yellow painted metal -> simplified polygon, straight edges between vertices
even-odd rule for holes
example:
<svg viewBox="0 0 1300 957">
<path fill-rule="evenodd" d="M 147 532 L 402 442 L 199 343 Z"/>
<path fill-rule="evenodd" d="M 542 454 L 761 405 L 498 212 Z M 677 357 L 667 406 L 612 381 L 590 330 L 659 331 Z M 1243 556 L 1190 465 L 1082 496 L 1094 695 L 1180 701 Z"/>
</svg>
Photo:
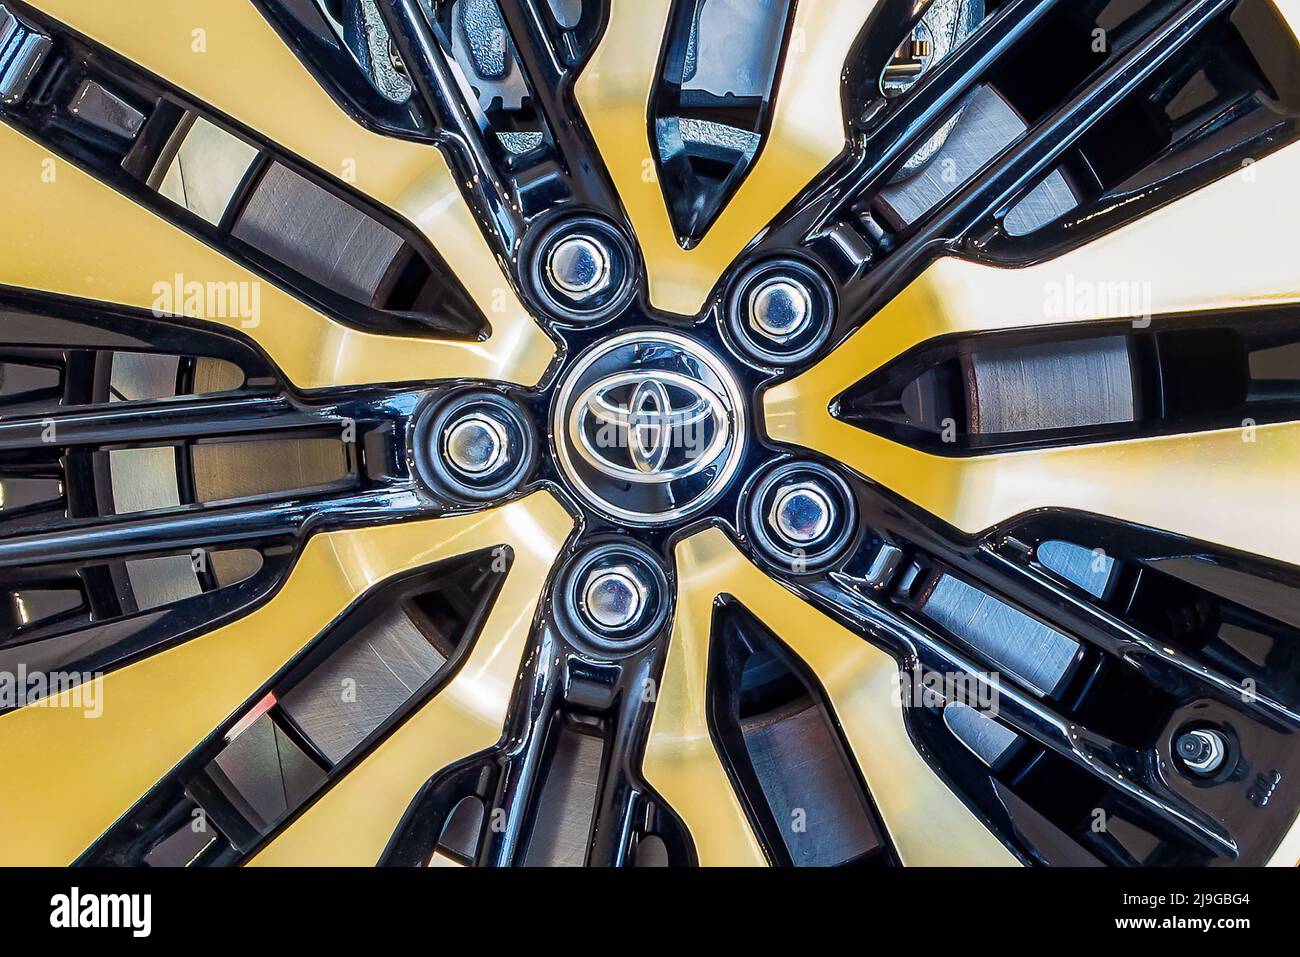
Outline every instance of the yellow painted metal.
<svg viewBox="0 0 1300 957">
<path fill-rule="evenodd" d="M 947 258 L 936 264 L 817 368 L 765 396 L 766 425 L 775 439 L 827 452 L 965 530 L 976 531 L 1033 508 L 1056 506 L 1099 512 L 1300 564 L 1300 539 L 1286 509 L 1300 446 L 1296 423 L 961 459 L 929 455 L 847 426 L 828 414 L 834 396 L 916 345 L 943 335 L 1300 301 L 1300 279 L 1280 242 L 1206 242 L 1206 223 L 1220 236 L 1257 237 L 1300 216 L 1300 150 L 1293 146 L 1109 236 L 1050 262 L 1010 271 Z M 0 864 L 69 862 L 366 588 L 406 569 L 496 544 L 512 544 L 516 561 L 470 658 L 453 681 L 257 856 L 256 864 L 361 864 L 375 861 L 413 795 L 432 772 L 498 740 L 542 582 L 573 521 L 549 494 L 539 495 L 478 515 L 315 536 L 278 595 L 245 618 L 94 681 L 104 714 L 94 719 L 71 707 L 25 708 L 0 721 Z M 464 376 L 536 383 L 555 350 L 513 293 L 438 150 L 367 132 L 330 99 L 253 7 L 242 0 L 36 0 L 36 5 L 406 217 L 432 242 L 488 317 L 494 333 L 485 344 L 380 337 L 345 328 L 267 282 L 260 282 L 261 322 L 247 330 L 300 387 Z M 731 596 L 763 620 L 817 674 L 903 861 L 912 864 L 1014 863 L 1014 859 L 930 770 L 908 737 L 896 688 L 897 663 L 764 576 L 716 529 L 678 544 L 680 596 L 644 762 L 645 776 L 685 819 L 704 864 L 763 864 L 765 858 L 714 749 L 704 716 L 711 616 L 719 596 Z M 702 242 L 687 252 L 674 239 L 650 150 L 646 113 L 670 0 L 616 0 L 605 35 L 576 92 L 638 235 L 656 307 L 695 314 L 736 255 L 795 194 L 845 146 L 839 91 L 841 64 L 875 0 L 805 0 L 799 4 L 768 143 L 744 184 Z M 247 283 L 258 277 L 10 129 L 0 126 L 0 196 L 7 218 L 0 236 L 0 283 L 154 309 L 158 282 Z M 1300 839 L 1293 830 L 1273 858 L 1294 864 Z M 46 222 L 78 223 L 53 245 L 43 231 Z M 1298 0 L 1275 0 L 1290 24 L 1300 23 Z M 208 317 L 238 327 L 243 316 Z"/>
<path fill-rule="evenodd" d="M 438 149 L 369 132 L 347 115 L 324 91 L 256 9 L 245 0 L 113 0 L 38 0 L 35 6 L 163 77 L 190 95 L 232 117 L 405 217 L 431 241 L 490 321 L 493 335 L 484 343 L 457 343 L 370 336 L 332 323 L 317 328 L 300 315 L 267 317 L 281 328 L 249 330 L 289 344 L 275 357 L 298 369 L 294 381 L 301 386 L 461 377 L 500 379 L 530 385 L 540 380 L 554 354 L 554 344 L 531 318 L 506 279 Z M 209 264 L 175 248 L 175 230 L 162 226 L 158 238 L 147 239 L 137 219 L 104 200 L 60 221 L 47 210 L 50 201 L 76 208 L 88 191 L 74 184 L 63 199 L 54 194 L 59 184 L 42 184 L 40 163 L 29 169 L 27 155 L 18 152 L 18 180 L 7 185 L 10 190 L 30 190 L 30 201 L 47 211 L 23 222 L 30 230 L 50 221 L 74 222 L 95 235 L 84 239 L 65 229 L 58 252 L 84 258 L 48 263 L 45 284 L 74 285 L 91 294 L 122 289 L 108 274 L 120 270 L 154 277 L 127 301 L 135 305 L 159 280 L 170 280 L 180 268 L 176 258 L 200 266 Z M 185 277 L 207 282 L 216 266 Z M 82 282 L 77 273 L 83 262 L 95 281 Z M 244 273 L 227 263 L 217 274 Z M 12 267 L 2 279 L 12 283 Z M 119 225 L 134 227 L 124 236 Z M 264 300 L 272 297 L 263 282 Z"/>
<path fill-rule="evenodd" d="M 1022 269 L 995 268 L 956 259 L 939 260 L 814 369 L 769 391 L 764 398 L 766 429 L 775 440 L 814 448 L 837 459 L 963 530 L 975 532 L 1036 508 L 1061 507 L 1106 515 L 1299 564 L 1300 544 L 1293 492 L 1295 463 L 1300 460 L 1300 424 L 1291 422 L 1205 432 L 961 458 L 928 454 L 847 425 L 830 414 L 830 404 L 841 392 L 917 345 L 942 336 L 1122 318 L 1240 308 L 1300 301 L 1300 279 L 1284 237 L 1267 235 L 1300 215 L 1300 146 L 1290 146 L 1124 228 L 1051 261 Z M 1226 241 L 1208 242 L 1205 230 L 1211 228 Z"/>
<path fill-rule="evenodd" d="M 337 783 L 249 863 L 260 866 L 291 865 L 375 865 L 416 792 L 436 771 L 493 745 L 501 737 L 513 685 L 516 681 L 543 583 L 571 524 L 569 517 L 550 500 L 545 511 L 519 512 L 503 520 L 516 549 L 515 563 L 469 657 L 452 682 Z"/>
<path fill-rule="evenodd" d="M 286 584 L 267 603 L 241 619 L 94 680 L 93 691 L 103 710 L 97 718 L 73 707 L 72 691 L 51 699 L 55 707 L 25 707 L 0 718 L 0 850 L 0 865 L 68 864 L 364 591 L 391 576 L 446 558 L 506 543 L 515 550 L 499 613 L 494 613 L 441 712 L 448 722 L 436 732 L 472 750 L 494 724 L 498 735 L 521 647 L 516 620 L 525 601 L 534 601 L 548 568 L 572 526 L 571 517 L 549 493 L 541 492 L 497 509 L 460 517 L 320 534 L 308 541 Z M 345 847 L 349 832 L 365 831 L 365 814 L 331 837 Z"/>
<path fill-rule="evenodd" d="M 683 820 L 691 834 L 700 863 L 706 866 L 763 866 L 768 861 L 750 825 L 713 744 L 706 719 L 709 647 L 714 605 L 723 583 L 712 580 L 705 561 L 715 555 L 702 554 L 699 534 L 678 544 L 676 552 L 678 594 L 666 661 L 657 694 L 642 767 L 646 779 Z M 715 545 L 711 531 L 703 545 Z"/>
<path fill-rule="evenodd" d="M 1018 862 L 931 770 L 914 747 L 903 720 L 897 661 L 817 611 L 753 566 L 720 530 L 710 529 L 682 541 L 676 550 L 679 595 L 667 661 L 658 693 L 643 765 L 646 779 L 682 817 L 694 840 L 701 865 L 759 865 L 765 860 L 713 746 L 706 720 L 706 690 L 710 629 L 718 597 L 731 596 L 762 621 L 817 675 L 903 863 L 915 865 L 1013 865 Z"/>
<path fill-rule="evenodd" d="M 671 0 L 615 0 L 604 36 L 576 86 L 576 96 L 632 222 L 645 259 L 652 302 L 659 308 L 686 315 L 698 312 L 725 269 L 795 194 L 846 147 L 840 88 L 841 72 L 850 46 L 875 6 L 875 0 L 805 0 L 797 4 L 791 38 L 781 72 L 769 139 L 743 184 L 701 242 L 690 251 L 680 248 L 671 226 L 652 155 L 647 122 L 649 99 L 656 75 Z"/>
</svg>

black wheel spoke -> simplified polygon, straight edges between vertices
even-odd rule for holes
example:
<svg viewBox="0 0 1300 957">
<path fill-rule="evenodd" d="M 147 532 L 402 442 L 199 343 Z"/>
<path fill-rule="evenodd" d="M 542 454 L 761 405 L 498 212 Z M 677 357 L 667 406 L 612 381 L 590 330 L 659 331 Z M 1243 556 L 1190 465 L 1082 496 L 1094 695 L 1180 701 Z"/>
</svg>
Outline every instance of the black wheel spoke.
<svg viewBox="0 0 1300 957">
<path fill-rule="evenodd" d="M 1269 677 L 1261 668 L 1233 677 L 1198 659 L 1196 655 L 1175 651 L 1078 594 L 1069 584 L 1030 564 L 1018 562 L 992 547 L 981 547 L 974 561 L 963 565 L 973 577 L 1028 614 L 1088 642 L 1137 668 L 1147 679 L 1181 696 L 1190 693 L 1210 695 L 1230 706 L 1248 708 L 1267 720 L 1280 720 L 1293 727 L 1300 727 L 1300 712 L 1267 694 Z"/>
<path fill-rule="evenodd" d="M 513 199 L 503 186 L 502 176 L 485 143 L 485 134 L 471 114 L 456 82 L 445 52 L 417 0 L 376 0 L 393 41 L 407 67 L 413 86 L 436 126 L 436 138 L 444 148 L 473 205 L 504 246 L 501 255 L 508 255 L 523 230 L 524 224 Z"/>
<path fill-rule="evenodd" d="M 870 315 L 934 254 L 968 237 L 978 225 L 1008 209 L 1046 174 L 1069 148 L 1083 136 L 1214 19 L 1232 4 L 1233 0 L 1192 0 L 1108 65 L 1088 85 L 987 164 L 982 170 L 945 199 L 908 233 L 901 236 L 898 248 L 861 282 L 842 291 L 841 313 L 855 324 Z M 900 164 L 907 154 L 901 152 L 891 158 Z"/>
<path fill-rule="evenodd" d="M 340 433 L 344 419 L 298 409 L 283 397 L 258 396 L 241 398 L 191 399 L 125 402 L 88 407 L 66 407 L 40 415 L 29 415 L 0 422 L 0 454 L 56 446 L 106 446 L 170 442 L 175 440 L 285 432 L 313 427 Z"/>
<path fill-rule="evenodd" d="M 54 529 L 17 535 L 0 542 L 0 568 L 19 568 L 20 574 L 36 565 L 62 565 L 106 559 L 175 553 L 219 546 L 287 538 L 323 527 L 339 528 L 401 519 L 418 513 L 418 500 L 412 492 L 393 490 L 242 503 L 188 506 L 166 511 L 137 513 L 90 520 L 71 520 Z"/>
<path fill-rule="evenodd" d="M 571 48 L 566 53 L 559 50 L 547 25 L 553 16 L 540 0 L 500 0 L 501 13 L 511 36 L 531 92 L 554 139 L 565 168 L 565 187 L 577 204 L 598 210 L 608 217 L 622 221 L 621 207 L 598 152 L 573 99 L 573 82 L 579 63 L 579 50 Z"/>
<path fill-rule="evenodd" d="M 923 669 L 945 675 L 959 675 L 963 680 L 951 685 L 971 696 L 959 703 L 976 708 L 990 695 L 996 703 L 996 720 L 1029 737 L 1135 801 L 1213 853 L 1235 858 L 1238 849 L 1232 836 L 1209 813 L 1192 805 L 1165 784 L 1153 754 L 1120 743 L 1082 725 L 1044 700 L 991 661 L 981 661 L 961 641 L 921 622 L 906 612 L 889 609 L 855 592 L 825 581 L 810 588 L 820 605 L 864 634 L 874 634 L 883 640 L 898 642 L 921 663 Z"/>
<path fill-rule="evenodd" d="M 1188 0 L 1157 25 L 1119 51 L 1064 103 L 1034 124 L 908 228 L 871 241 L 883 244 L 869 260 L 856 260 L 839 288 L 839 310 L 831 343 L 837 343 L 866 320 L 936 257 L 981 239 L 1000 217 L 1044 178 L 1073 146 L 1129 99 L 1132 93 L 1226 12 L 1234 0 Z M 1012 0 L 993 12 L 973 35 L 927 72 L 906 95 L 893 100 L 875 98 L 868 114 L 855 118 L 859 141 L 817 181 L 811 184 L 748 251 L 747 262 L 793 244 L 824 254 L 830 261 L 840 261 L 844 224 L 855 219 L 943 121 L 995 70 L 1004 67 L 1057 5 L 1057 0 Z M 884 33 L 869 25 L 859 52 L 866 76 L 875 76 L 888 44 L 875 38 L 902 36 L 923 12 L 905 1 L 881 9 L 877 16 L 897 32 Z"/>
<path fill-rule="evenodd" d="M 819 200 L 803 204 L 795 218 L 806 242 L 828 226 L 830 218 L 862 197 L 874 193 L 907 161 L 935 126 L 964 100 L 993 68 L 1015 53 L 1016 47 L 1060 0 L 1012 0 L 990 17 L 971 38 L 918 82 L 908 95 L 892 103 L 878 100 L 881 110 L 858 120 L 866 126 L 858 153 L 860 159 L 833 173 L 830 182 L 817 188 Z M 921 14 L 909 0 L 899 0 L 880 12 L 890 11 L 889 28 L 869 26 L 869 39 L 877 40 L 865 54 L 867 76 L 878 76 L 896 45 Z"/>
</svg>

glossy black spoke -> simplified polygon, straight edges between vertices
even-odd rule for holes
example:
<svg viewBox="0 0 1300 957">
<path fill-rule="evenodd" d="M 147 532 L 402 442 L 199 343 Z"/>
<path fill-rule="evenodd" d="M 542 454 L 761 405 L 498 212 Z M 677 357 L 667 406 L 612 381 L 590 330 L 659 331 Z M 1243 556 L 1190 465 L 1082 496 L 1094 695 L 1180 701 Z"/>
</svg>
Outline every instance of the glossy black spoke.
<svg viewBox="0 0 1300 957">
<path fill-rule="evenodd" d="M 925 76 L 906 95 L 893 102 L 876 97 L 877 110 L 856 120 L 863 130 L 857 152 L 862 158 L 821 190 L 829 202 L 809 204 L 808 213 L 821 213 L 819 218 L 802 223 L 805 237 L 811 238 L 828 225 L 828 218 L 861 198 L 873 194 L 891 178 L 941 122 L 979 85 L 992 69 L 1014 55 L 1027 36 L 1061 0 L 1012 0 L 987 19 L 975 34 Z M 869 24 L 873 46 L 867 55 L 866 76 L 878 77 L 898 41 L 919 17 L 906 0 L 901 0 L 890 18 L 890 33 Z M 892 37 L 890 43 L 876 42 L 875 37 Z"/>
<path fill-rule="evenodd" d="M 269 386 L 279 378 L 265 355 L 239 332 L 208 323 L 173 317 L 162 319 L 145 310 L 53 295 L 39 291 L 0 286 L 0 343 L 16 362 L 39 353 L 58 368 L 84 378 L 94 371 L 87 366 L 97 352 L 119 351 L 202 356 L 228 361 L 242 369 L 248 389 Z"/>
<path fill-rule="evenodd" d="M 830 342 L 839 342 L 914 278 L 937 255 L 978 242 L 1087 135 L 1131 99 L 1132 95 L 1226 12 L 1235 0 L 1189 0 L 1140 37 L 1123 39 L 1105 64 L 1053 111 L 1040 119 L 914 222 L 899 231 L 882 233 L 867 211 L 878 194 L 936 130 L 996 71 L 1003 70 L 1059 5 L 1059 0 L 1011 0 L 989 16 L 971 36 L 925 73 L 905 95 L 890 100 L 870 91 L 848 91 L 850 106 L 858 99 L 870 102 L 865 113 L 850 116 L 854 134 L 850 149 L 789 206 L 747 253 L 748 262 L 791 246 L 802 246 L 822 256 L 840 275 L 838 312 Z M 855 53 L 855 74 L 874 79 L 893 50 L 886 36 L 897 42 L 924 11 L 906 0 L 882 7 L 867 27 Z"/>
<path fill-rule="evenodd" d="M 191 506 L 63 522 L 53 529 L 23 533 L 0 541 L 0 568 L 15 569 L 18 576 L 29 573 L 37 566 L 64 565 L 108 559 L 189 552 L 224 545 L 281 540 L 325 528 L 343 528 L 409 518 L 419 514 L 422 502 L 413 489 L 390 489 L 301 496 L 279 500 L 256 500 Z"/>
<path fill-rule="evenodd" d="M 654 830 L 663 841 L 670 859 L 683 854 L 682 843 L 667 819 L 667 812 L 641 779 L 640 769 L 654 704 L 645 691 L 653 687 L 662 664 L 658 655 L 650 654 L 630 662 L 613 697 L 614 707 L 606 737 L 603 772 L 599 786 L 588 865 L 617 867 L 634 865 L 637 846 L 643 831 Z"/>
<path fill-rule="evenodd" d="M 539 794 L 545 779 L 548 738 L 556 732 L 556 709 L 562 694 L 557 638 L 549 629 L 543 628 L 537 631 L 536 649 L 513 693 L 505 746 L 494 755 L 496 770 L 495 783 L 489 806 L 497 823 L 488 829 L 479 848 L 475 863 L 479 866 L 501 867 L 525 865 L 537 815 Z"/>
<path fill-rule="evenodd" d="M 495 232 L 500 242 L 499 255 L 509 257 L 524 229 L 523 218 L 485 139 L 488 134 L 473 115 L 456 79 L 444 48 L 420 5 L 419 0 L 377 0 L 377 6 L 387 26 L 417 95 L 433 121 L 435 139 L 443 147 L 463 189 L 484 222 L 490 224 L 489 237 Z"/>
<path fill-rule="evenodd" d="M 920 549 L 932 574 L 950 570 L 999 603 L 1048 628 L 1082 641 L 1178 699 L 1207 697 L 1287 728 L 1300 727 L 1300 713 L 1291 701 L 1272 692 L 1277 676 L 1247 661 L 1242 669 L 1229 673 L 1188 648 L 1178 648 L 1130 622 L 1075 584 L 1064 580 L 1030 556 L 1032 550 L 1009 534 L 992 535 L 976 541 L 963 541 L 917 515 L 911 507 L 901 507 L 867 483 L 857 483 L 867 509 L 869 526 L 887 537 Z"/>
<path fill-rule="evenodd" d="M 567 612 L 555 610 L 567 601 L 558 594 L 569 586 L 568 564 L 585 553 L 579 548 L 561 559 L 546 587 L 554 596 L 543 602 L 520 679 L 515 688 L 503 743 L 480 761 L 492 781 L 485 802 L 497 824 L 486 830 L 474 861 L 480 866 L 636 866 L 640 842 L 651 834 L 660 839 L 670 860 L 680 863 L 690 859 L 689 843 L 676 820 L 641 777 L 640 769 L 666 646 L 662 640 L 637 639 L 617 660 L 602 660 L 595 647 L 576 634 Z M 655 616 L 661 630 L 668 628 L 667 616 Z"/>
<path fill-rule="evenodd" d="M 0 454 L 54 447 L 163 444 L 179 440 L 285 432 L 313 427 L 341 434 L 343 418 L 295 406 L 282 396 L 250 396 L 222 398 L 186 398 L 117 402 L 93 406 L 60 407 L 40 413 L 0 420 Z"/>
<path fill-rule="evenodd" d="M 1006 211 L 1045 176 L 1070 148 L 1232 4 L 1236 0 L 1189 0 L 1157 27 L 1119 55 L 1080 91 L 983 166 L 982 170 L 945 199 L 899 239 L 897 248 L 861 280 L 842 289 L 840 307 L 843 320 L 855 325 L 875 311 L 940 250 L 966 239 L 979 224 Z"/>
<path fill-rule="evenodd" d="M 1280 721 L 1293 728 L 1300 727 L 1300 712 L 1268 694 L 1269 675 L 1262 669 L 1230 676 L 1186 651 L 1177 651 L 1129 624 L 1099 605 L 1078 594 L 1077 589 L 1038 566 L 1014 558 L 990 546 L 981 546 L 961 565 L 967 574 L 1004 600 L 1035 618 L 1079 638 L 1136 668 L 1146 679 L 1179 697 L 1207 695 L 1235 708 L 1246 708 L 1266 720 Z"/>
<path fill-rule="evenodd" d="M 499 0 L 501 14 L 514 43 L 514 48 L 528 82 L 530 93 L 543 116 L 565 166 L 566 189 L 579 205 L 599 210 L 607 216 L 622 221 L 621 206 L 590 133 L 574 101 L 573 85 L 582 52 L 577 48 L 560 51 L 548 26 L 552 16 L 545 3 L 538 0 Z"/>
<path fill-rule="evenodd" d="M 944 675 L 959 675 L 964 680 L 949 685 L 970 697 L 959 702 L 975 708 L 990 697 L 995 703 L 995 720 L 1034 740 L 1120 792 L 1215 854 L 1233 858 L 1238 853 L 1235 839 L 1214 817 L 1189 802 L 1165 784 L 1155 752 L 1122 744 L 1083 725 L 987 659 L 955 637 L 929 625 L 904 610 L 892 609 L 828 578 L 809 587 L 808 592 L 817 603 L 860 633 L 874 636 L 920 662 L 922 668 Z"/>
<path fill-rule="evenodd" d="M 196 635 L 207 632 L 241 616 L 268 598 L 282 579 L 293 557 L 285 552 L 266 559 L 261 569 L 245 580 L 161 607 L 127 610 L 104 619 L 44 621 L 22 628 L 6 642 L 0 642 L 0 669 L 14 674 L 23 668 L 29 673 L 63 672 L 85 674 L 108 671 Z"/>
<path fill-rule="evenodd" d="M 997 64 L 1013 54 L 1017 45 L 1060 0 L 1011 0 L 982 24 L 977 32 L 943 61 L 926 73 L 906 95 L 890 102 L 872 94 L 875 106 L 868 115 L 853 117 L 854 125 L 861 129 L 845 156 L 805 190 L 755 248 L 816 244 L 855 203 L 874 194 L 912 156 L 938 123 L 951 113 Z M 877 77 L 905 34 L 924 12 L 917 0 L 892 0 L 879 8 L 864 28 L 858 56 L 867 63 L 862 72 L 869 77 Z"/>
<path fill-rule="evenodd" d="M 584 661 L 566 648 L 571 644 L 549 623 L 542 623 L 536 652 L 529 659 L 538 662 L 516 689 L 508 743 L 497 755 L 498 776 L 491 807 L 500 811 L 501 827 L 489 831 L 477 860 L 483 866 L 576 864 L 617 867 L 634 865 L 636 845 L 647 829 L 665 830 L 662 809 L 638 775 L 654 699 L 645 690 L 660 665 L 654 649 L 628 660 L 623 668 Z M 670 833 L 664 844 L 683 853 L 680 842 Z"/>
</svg>

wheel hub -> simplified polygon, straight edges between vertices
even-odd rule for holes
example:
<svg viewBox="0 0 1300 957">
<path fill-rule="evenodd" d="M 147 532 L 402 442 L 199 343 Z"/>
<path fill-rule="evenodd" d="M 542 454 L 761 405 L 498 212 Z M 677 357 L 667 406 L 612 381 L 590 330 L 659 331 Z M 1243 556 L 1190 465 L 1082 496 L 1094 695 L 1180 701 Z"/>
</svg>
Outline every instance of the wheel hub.
<svg viewBox="0 0 1300 957">
<path fill-rule="evenodd" d="M 561 382 L 554 407 L 552 426 L 558 467 L 580 497 L 605 516 L 639 525 L 662 524 L 697 513 L 724 490 L 740 463 L 745 447 L 745 414 L 740 390 L 733 375 L 717 356 L 696 340 L 666 330 L 645 330 L 620 334 L 597 344 L 580 357 Z"/>
</svg>

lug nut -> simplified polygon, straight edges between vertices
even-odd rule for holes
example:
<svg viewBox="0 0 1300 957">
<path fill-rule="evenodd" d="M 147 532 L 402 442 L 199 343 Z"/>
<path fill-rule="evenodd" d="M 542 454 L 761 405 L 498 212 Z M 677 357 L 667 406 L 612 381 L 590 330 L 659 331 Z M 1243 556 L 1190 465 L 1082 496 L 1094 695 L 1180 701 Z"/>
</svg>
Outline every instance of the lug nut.
<svg viewBox="0 0 1300 957">
<path fill-rule="evenodd" d="M 1196 775 L 1207 776 L 1217 773 L 1224 763 L 1227 753 L 1227 743 L 1224 735 L 1217 731 L 1208 729 L 1196 729 L 1182 733 L 1175 742 L 1175 752 L 1186 767 Z"/>
<path fill-rule="evenodd" d="M 782 276 L 769 279 L 756 286 L 749 296 L 748 308 L 749 322 L 752 329 L 773 342 L 784 343 L 794 338 L 808 326 L 813 312 L 812 296 L 807 287 L 796 279 Z"/>
<path fill-rule="evenodd" d="M 604 246 L 591 236 L 580 234 L 561 238 L 551 250 L 546 261 L 547 276 L 556 289 L 574 299 L 586 299 L 603 290 L 610 280 L 610 256 Z"/>
<path fill-rule="evenodd" d="M 832 522 L 834 506 L 830 495 L 815 482 L 799 482 L 777 489 L 768 518 L 770 525 L 786 542 L 794 546 L 803 546 L 815 543 L 826 534 Z"/>
<path fill-rule="evenodd" d="M 445 458 L 450 465 L 462 474 L 476 478 L 486 476 L 500 469 L 506 462 L 509 451 L 508 435 L 504 426 L 488 415 L 475 412 L 467 415 L 451 423 L 445 431 L 443 445 Z"/>
<path fill-rule="evenodd" d="M 801 260 L 781 259 L 758 263 L 740 274 L 732 284 L 726 300 L 725 321 L 734 342 L 749 358 L 765 366 L 789 366 L 810 358 L 823 346 L 833 330 L 837 299 L 829 281 L 821 269 Z"/>
<path fill-rule="evenodd" d="M 583 608 L 588 619 L 598 628 L 610 631 L 617 631 L 629 628 L 638 620 L 647 602 L 648 587 L 636 570 L 626 564 L 605 568 L 595 569 L 588 575 L 583 588 Z"/>
</svg>

